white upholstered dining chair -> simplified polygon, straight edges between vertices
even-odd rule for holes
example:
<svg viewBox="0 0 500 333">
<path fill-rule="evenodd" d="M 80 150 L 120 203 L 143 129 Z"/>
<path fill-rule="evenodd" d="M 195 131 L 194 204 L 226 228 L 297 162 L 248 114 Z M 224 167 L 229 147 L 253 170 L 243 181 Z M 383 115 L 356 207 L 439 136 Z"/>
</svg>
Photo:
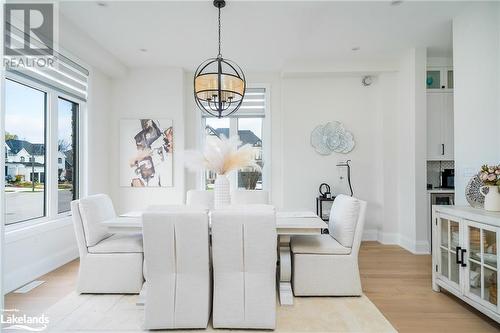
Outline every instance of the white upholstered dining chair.
<svg viewBox="0 0 500 333">
<path fill-rule="evenodd" d="M 200 206 L 205 207 L 209 209 L 213 209 L 214 207 L 214 191 L 204 190 L 188 190 L 186 194 L 186 205 L 193 206 Z"/>
<path fill-rule="evenodd" d="M 212 252 L 214 284 L 213 305 L 213 328 L 221 328 L 274 329 L 276 324 L 276 259 L 277 255 L 276 246 L 276 219 L 274 210 L 268 209 L 248 209 L 229 210 L 223 209 L 212 212 L 211 220 L 212 230 Z"/>
<path fill-rule="evenodd" d="M 139 293 L 143 283 L 143 250 L 141 234 L 133 235 L 109 234 L 106 227 L 100 223 L 116 217 L 111 199 L 107 195 L 99 194 L 71 202 L 71 208 L 72 216 L 80 258 L 80 263 L 77 287 L 78 293 Z"/>
<path fill-rule="evenodd" d="M 147 270 L 147 286 L 145 298 L 144 329 L 173 329 L 206 328 L 209 320 L 211 307 L 211 276 L 209 256 L 209 226 L 207 210 L 194 208 L 190 209 L 182 208 L 176 209 L 171 207 L 167 210 L 143 213 L 143 222 L 144 253 Z"/>
<path fill-rule="evenodd" d="M 359 272 L 358 261 L 358 255 L 362 237 L 367 203 L 358 199 L 344 195 L 340 195 L 335 198 L 331 210 L 329 224 L 329 234 L 301 236 L 293 236 L 291 240 L 292 261 L 293 267 L 292 282 L 294 296 L 358 296 L 362 294 L 362 289 Z"/>
<path fill-rule="evenodd" d="M 250 204 L 264 204 L 266 205 L 270 203 L 269 192 L 264 190 L 236 190 L 231 193 L 231 205 Z"/>
</svg>

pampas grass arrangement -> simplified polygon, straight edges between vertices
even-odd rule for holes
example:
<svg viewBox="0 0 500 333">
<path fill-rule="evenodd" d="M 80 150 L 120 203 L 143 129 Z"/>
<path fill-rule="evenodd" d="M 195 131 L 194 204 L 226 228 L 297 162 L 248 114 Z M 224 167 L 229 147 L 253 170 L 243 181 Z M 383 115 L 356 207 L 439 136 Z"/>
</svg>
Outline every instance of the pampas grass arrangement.
<svg viewBox="0 0 500 333">
<path fill-rule="evenodd" d="M 208 140 L 204 148 L 203 152 L 189 150 L 185 152 L 185 165 L 192 170 L 207 170 L 212 171 L 220 175 L 226 175 L 231 171 L 240 169 L 246 167 L 251 167 L 261 172 L 260 166 L 256 162 L 254 156 L 254 150 L 250 144 L 246 144 L 240 147 L 242 143 L 238 136 L 232 136 L 228 138 L 221 134 L 220 140 Z"/>
</svg>

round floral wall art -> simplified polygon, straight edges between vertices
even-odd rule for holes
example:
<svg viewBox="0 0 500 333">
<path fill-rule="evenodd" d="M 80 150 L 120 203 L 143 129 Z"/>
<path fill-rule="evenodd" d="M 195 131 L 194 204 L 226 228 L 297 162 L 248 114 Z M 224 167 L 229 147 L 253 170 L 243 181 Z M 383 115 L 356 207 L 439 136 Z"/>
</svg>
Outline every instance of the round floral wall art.
<svg viewBox="0 0 500 333">
<path fill-rule="evenodd" d="M 342 123 L 336 121 L 330 122 L 323 125 L 319 125 L 315 127 L 311 134 L 311 145 L 315 148 L 316 152 L 322 155 L 329 155 L 333 152 L 346 154 L 353 150 L 355 143 L 353 134 L 345 129 Z"/>
</svg>

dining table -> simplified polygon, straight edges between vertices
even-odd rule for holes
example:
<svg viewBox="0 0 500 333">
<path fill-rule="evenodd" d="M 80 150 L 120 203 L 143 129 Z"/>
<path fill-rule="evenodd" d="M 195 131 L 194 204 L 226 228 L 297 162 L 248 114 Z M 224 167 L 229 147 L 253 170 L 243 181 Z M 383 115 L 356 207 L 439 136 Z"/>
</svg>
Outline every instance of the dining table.
<svg viewBox="0 0 500 333">
<path fill-rule="evenodd" d="M 296 211 L 278 210 L 276 213 L 276 229 L 278 237 L 279 265 L 279 287 L 278 292 L 281 305 L 293 305 L 293 294 L 291 282 L 292 272 L 292 266 L 290 242 L 293 235 L 317 235 L 322 233 L 322 231 L 328 227 L 326 223 L 313 212 L 305 211 Z M 133 211 L 122 214 L 112 219 L 102 222 L 107 228 L 110 233 L 118 233 L 133 234 L 142 233 L 142 214 L 148 210 L 142 211 Z M 138 304 L 143 304 L 144 300 L 144 293 L 147 283 L 147 278 L 139 298 Z M 159 209 L 156 205 L 155 210 Z"/>
</svg>

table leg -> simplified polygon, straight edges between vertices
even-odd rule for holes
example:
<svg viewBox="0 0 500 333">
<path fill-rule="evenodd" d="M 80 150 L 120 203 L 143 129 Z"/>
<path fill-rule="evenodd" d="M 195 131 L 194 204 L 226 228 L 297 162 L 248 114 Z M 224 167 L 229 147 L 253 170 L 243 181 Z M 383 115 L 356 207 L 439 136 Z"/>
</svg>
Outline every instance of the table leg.
<svg viewBox="0 0 500 333">
<path fill-rule="evenodd" d="M 293 294 L 291 284 L 291 261 L 290 240 L 290 236 L 286 235 L 279 235 L 279 245 L 280 267 L 280 271 L 279 278 L 280 276 L 279 287 L 279 296 L 281 305 L 293 305 Z"/>
</svg>

